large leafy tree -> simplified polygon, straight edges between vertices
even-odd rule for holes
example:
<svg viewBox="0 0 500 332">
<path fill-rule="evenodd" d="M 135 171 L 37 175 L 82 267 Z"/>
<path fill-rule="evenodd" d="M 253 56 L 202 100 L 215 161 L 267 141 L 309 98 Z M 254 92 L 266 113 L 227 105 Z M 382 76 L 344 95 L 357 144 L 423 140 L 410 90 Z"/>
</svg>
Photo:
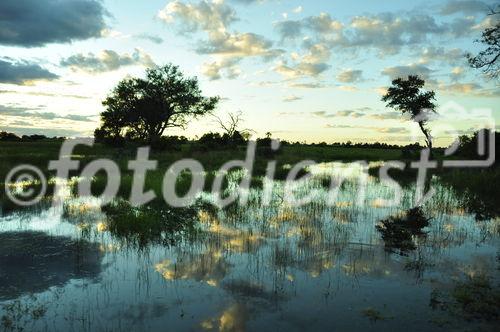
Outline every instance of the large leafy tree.
<svg viewBox="0 0 500 332">
<path fill-rule="evenodd" d="M 436 106 L 433 101 L 435 100 L 435 92 L 422 90 L 426 82 L 423 79 L 416 75 L 411 75 L 406 79 L 402 78 L 398 78 L 392 81 L 392 86 L 388 88 L 387 93 L 382 97 L 382 101 L 386 102 L 387 106 L 406 114 L 410 115 L 411 119 L 417 122 L 422 132 L 426 138 L 426 143 L 430 150 L 432 147 L 432 139 L 430 131 L 427 127 L 427 124 L 431 113 L 436 113 Z"/>
<path fill-rule="evenodd" d="M 219 101 L 219 97 L 204 97 L 196 77 L 185 77 L 176 65 L 169 64 L 162 67 L 147 69 L 145 78 L 127 78 L 119 82 L 108 97 L 102 103 L 107 109 L 101 113 L 102 127 L 96 131 L 101 135 L 116 138 L 125 136 L 151 143 L 159 139 L 164 133 L 167 128 L 176 127 L 184 128 L 191 119 L 207 114 L 214 110 Z"/>
<path fill-rule="evenodd" d="M 499 60 L 500 56 L 500 11 L 497 10 L 491 10 L 490 15 L 494 21 L 494 25 L 485 29 L 482 34 L 481 39 L 477 41 L 487 46 L 487 47 L 476 55 L 467 54 L 467 56 L 470 66 L 477 69 L 482 69 L 485 74 L 496 79 L 500 74 L 500 64 Z"/>
</svg>

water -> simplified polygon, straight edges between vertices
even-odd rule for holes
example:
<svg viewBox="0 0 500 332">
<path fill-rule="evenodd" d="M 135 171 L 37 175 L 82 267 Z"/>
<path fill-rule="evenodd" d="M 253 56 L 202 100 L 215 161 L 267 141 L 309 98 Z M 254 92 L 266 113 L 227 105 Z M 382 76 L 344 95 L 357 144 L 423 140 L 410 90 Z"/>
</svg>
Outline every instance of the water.
<svg viewBox="0 0 500 332">
<path fill-rule="evenodd" d="M 467 213 L 460 196 L 434 178 L 433 185 L 437 192 L 433 200 L 423 207 L 422 212 L 429 219 L 429 225 L 406 239 L 413 247 L 405 248 L 383 236 L 376 226 L 391 216 L 399 216 L 410 208 L 414 195 L 412 188 L 405 188 L 399 207 L 384 207 L 380 200 L 392 197 L 392 190 L 370 177 L 366 178 L 365 204 L 357 205 L 360 169 L 335 163 L 323 165 L 313 170 L 314 177 L 297 188 L 298 196 L 314 192 L 314 202 L 299 208 L 288 205 L 282 200 L 282 183 L 275 183 L 269 206 L 261 207 L 262 190 L 251 189 L 248 204 L 216 212 L 201 209 L 198 213 L 196 233 L 178 237 L 176 242 L 168 246 L 151 243 L 138 246 L 107 231 L 107 217 L 94 199 L 67 198 L 64 212 L 47 206 L 15 212 L 0 218 L 0 329 L 40 331 L 87 331 L 144 330 L 207 331 L 281 330 L 285 331 L 322 330 L 356 331 L 365 330 L 447 331 L 452 330 L 495 330 L 498 320 L 472 319 L 453 303 L 453 291 L 461 280 L 487 275 L 498 292 L 499 277 L 500 219 L 477 221 L 474 215 Z M 323 178 L 332 174 L 349 179 L 340 189 L 332 207 L 322 201 L 327 195 Z M 209 201 L 214 198 L 204 193 L 203 199 Z"/>
</svg>

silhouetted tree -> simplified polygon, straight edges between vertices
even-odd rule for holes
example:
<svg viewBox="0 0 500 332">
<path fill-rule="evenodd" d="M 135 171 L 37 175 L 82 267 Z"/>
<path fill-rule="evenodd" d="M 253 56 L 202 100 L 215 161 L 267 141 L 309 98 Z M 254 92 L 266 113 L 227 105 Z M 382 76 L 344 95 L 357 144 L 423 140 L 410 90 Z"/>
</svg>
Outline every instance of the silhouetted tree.
<svg viewBox="0 0 500 332">
<path fill-rule="evenodd" d="M 487 28 L 483 31 L 481 39 L 476 42 L 480 42 L 488 46 L 487 48 L 476 55 L 467 54 L 467 58 L 471 67 L 478 69 L 482 69 L 485 74 L 496 79 L 500 73 L 500 67 L 498 61 L 500 57 L 500 20 L 497 15 L 500 15 L 500 11 L 492 9 L 490 15 L 496 19 L 495 25 Z"/>
<path fill-rule="evenodd" d="M 225 120 L 218 116 L 214 115 L 215 120 L 218 125 L 223 132 L 223 136 L 227 136 L 230 140 L 233 138 L 238 138 L 236 139 L 243 138 L 244 141 L 249 137 L 252 131 L 251 129 L 246 129 L 240 128 L 244 120 L 241 111 L 236 112 L 238 113 L 231 113 L 233 112 L 228 113 L 227 120 Z"/>
<path fill-rule="evenodd" d="M 204 115 L 214 110 L 219 101 L 219 97 L 204 97 L 196 77 L 186 78 L 176 65 L 169 64 L 162 67 L 146 70 L 146 78 L 126 78 L 119 83 L 102 104 L 107 108 L 101 114 L 102 126 L 97 133 L 101 135 L 108 135 L 112 137 L 118 137 L 125 136 L 132 139 L 137 139 L 151 143 L 158 140 L 163 134 L 167 128 L 174 127 L 184 128 L 190 119 Z"/>
<path fill-rule="evenodd" d="M 13 133 L 2 131 L 0 131 L 0 141 L 20 141 L 21 139 L 20 137 Z"/>
<path fill-rule="evenodd" d="M 407 79 L 399 78 L 392 81 L 392 85 L 388 90 L 386 94 L 382 97 L 382 101 L 386 102 L 387 106 L 400 111 L 404 114 L 409 114 L 412 119 L 418 123 L 421 130 L 426 138 L 426 143 L 430 150 L 432 147 L 432 138 L 429 129 L 425 127 L 429 119 L 429 113 L 435 113 L 436 106 L 433 101 L 435 98 L 435 91 L 424 91 L 421 89 L 425 86 L 425 81 L 417 75 L 410 75 Z"/>
</svg>

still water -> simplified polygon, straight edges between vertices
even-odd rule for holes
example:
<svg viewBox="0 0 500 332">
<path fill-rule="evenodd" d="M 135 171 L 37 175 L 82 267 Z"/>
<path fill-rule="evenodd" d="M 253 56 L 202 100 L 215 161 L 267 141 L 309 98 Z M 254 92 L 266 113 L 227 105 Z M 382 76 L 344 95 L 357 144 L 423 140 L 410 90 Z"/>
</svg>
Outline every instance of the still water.
<svg viewBox="0 0 500 332">
<path fill-rule="evenodd" d="M 262 189 L 251 189 L 249 203 L 223 210 L 201 209 L 197 210 L 196 231 L 182 232 L 168 244 L 146 243 L 138 246 L 108 230 L 108 218 L 95 199 L 67 197 L 63 210 L 43 205 L 2 215 L 0 221 L 0 330 L 53 331 L 305 331 L 382 331 L 395 330 L 418 331 L 458 331 L 494 330 L 498 323 L 497 312 L 485 315 L 474 308 L 464 307 L 457 294 L 468 291 L 467 282 L 480 277 L 489 281 L 493 293 L 499 290 L 500 219 L 478 221 L 474 214 L 468 212 L 460 195 L 433 178 L 434 197 L 417 212 L 423 223 L 415 228 L 399 227 L 398 220 L 409 214 L 414 196 L 413 187 L 404 188 L 400 205 L 386 208 L 380 201 L 392 197 L 393 190 L 372 177 L 367 178 L 363 202 L 358 204 L 360 184 L 357 180 L 360 170 L 355 167 L 332 162 L 312 169 L 313 177 L 295 189 L 299 195 L 314 192 L 315 197 L 312 203 L 299 207 L 289 206 L 283 199 L 283 185 L 274 182 L 271 204 L 261 206 Z M 328 196 L 325 175 L 348 179 L 338 192 L 333 206 L 325 204 L 323 198 Z M 207 192 L 200 199 L 208 201 L 214 199 Z"/>
</svg>

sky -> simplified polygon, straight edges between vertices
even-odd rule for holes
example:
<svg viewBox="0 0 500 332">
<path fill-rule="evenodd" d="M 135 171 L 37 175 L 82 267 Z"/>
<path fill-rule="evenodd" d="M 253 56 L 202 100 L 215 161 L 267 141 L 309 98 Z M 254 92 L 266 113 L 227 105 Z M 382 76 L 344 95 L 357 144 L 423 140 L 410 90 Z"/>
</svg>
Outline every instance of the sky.
<svg viewBox="0 0 500 332">
<path fill-rule="evenodd" d="M 484 46 L 476 42 L 484 28 L 496 24 L 499 15 L 488 16 L 489 7 L 497 5 L 499 1 L 461 0 L 439 1 L 363 0 L 349 1 L 259 0 L 170 1 L 160 0 L 137 1 L 107 0 L 1 0 L 0 5 L 0 129 L 21 135 L 38 133 L 50 136 L 90 136 L 99 124 L 99 115 L 104 109 L 101 103 L 119 81 L 128 76 L 143 76 L 146 68 L 172 63 L 178 65 L 187 76 L 198 76 L 205 95 L 222 97 L 216 113 L 223 118 L 230 112 L 241 112 L 245 121 L 241 127 L 253 129 L 259 137 L 270 131 L 274 137 L 300 142 L 381 142 L 402 144 L 425 141 L 416 124 L 385 106 L 381 97 L 394 78 L 416 73 L 426 79 L 426 88 L 436 91 L 439 115 L 429 124 L 438 145 L 448 145 L 457 134 L 464 134 L 485 126 L 494 126 L 500 119 L 500 91 L 498 82 L 469 67 L 465 56 L 467 52 L 478 53 Z M 166 135 L 183 135 L 193 138 L 220 129 L 212 117 L 191 121 L 186 129 L 171 129 Z"/>
</svg>

